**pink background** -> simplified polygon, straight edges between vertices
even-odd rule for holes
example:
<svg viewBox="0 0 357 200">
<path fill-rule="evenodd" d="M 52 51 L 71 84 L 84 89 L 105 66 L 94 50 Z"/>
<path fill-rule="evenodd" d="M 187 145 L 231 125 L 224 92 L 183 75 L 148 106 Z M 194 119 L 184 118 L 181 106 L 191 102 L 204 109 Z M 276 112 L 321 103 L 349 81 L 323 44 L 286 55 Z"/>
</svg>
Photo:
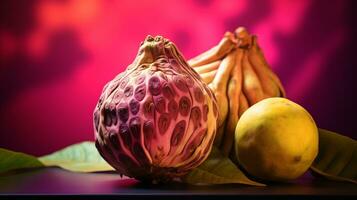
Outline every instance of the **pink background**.
<svg viewBox="0 0 357 200">
<path fill-rule="evenodd" d="M 304 106 L 312 114 L 319 126 L 356 138 L 357 131 L 355 119 L 357 96 L 356 71 L 356 26 L 354 22 L 355 13 L 353 1 L 323 1 L 243 0 L 155 1 L 122 1 L 77 0 L 34 1 L 0 1 L 0 147 L 21 151 L 37 155 L 48 153 L 68 145 L 85 140 L 93 140 L 92 112 L 104 84 L 126 68 L 135 58 L 140 42 L 148 35 L 162 35 L 174 41 L 188 59 L 216 44 L 227 30 L 233 31 L 237 26 L 245 26 L 259 37 L 259 41 L 273 70 L 279 75 L 285 87 L 289 98 Z"/>
</svg>

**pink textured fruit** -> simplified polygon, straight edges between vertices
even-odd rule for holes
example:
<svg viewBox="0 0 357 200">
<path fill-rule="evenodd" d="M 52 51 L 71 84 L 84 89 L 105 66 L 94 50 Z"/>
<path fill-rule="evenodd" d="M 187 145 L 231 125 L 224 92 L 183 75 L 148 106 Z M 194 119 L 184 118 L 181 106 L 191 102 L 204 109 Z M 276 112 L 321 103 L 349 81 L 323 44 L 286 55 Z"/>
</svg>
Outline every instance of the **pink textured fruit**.
<svg viewBox="0 0 357 200">
<path fill-rule="evenodd" d="M 120 173 L 142 180 L 166 181 L 185 174 L 202 163 L 207 157 L 210 152 L 216 132 L 218 112 L 213 112 L 217 105 L 216 99 L 211 91 L 196 72 L 189 66 L 175 45 L 168 40 L 160 36 L 154 37 L 148 36 L 141 45 L 137 56 L 133 63 L 122 73 L 117 76 L 104 87 L 102 94 L 94 111 L 94 122 L 96 142 L 96 146 L 102 157 Z"/>
</svg>

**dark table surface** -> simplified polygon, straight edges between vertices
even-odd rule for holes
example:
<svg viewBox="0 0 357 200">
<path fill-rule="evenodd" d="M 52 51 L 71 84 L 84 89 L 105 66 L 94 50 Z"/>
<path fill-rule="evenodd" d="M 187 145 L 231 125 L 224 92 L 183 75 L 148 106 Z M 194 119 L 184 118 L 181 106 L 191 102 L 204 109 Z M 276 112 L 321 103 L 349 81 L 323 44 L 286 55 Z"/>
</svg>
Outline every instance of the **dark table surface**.
<svg viewBox="0 0 357 200">
<path fill-rule="evenodd" d="M 77 173 L 71 172 L 58 168 L 47 168 L 43 169 L 26 170 L 14 173 L 9 173 L 0 175 L 0 194 L 87 194 L 134 195 L 321 195 L 325 196 L 336 195 L 357 195 L 357 185 L 350 183 L 329 181 L 322 179 L 317 179 L 308 174 L 301 178 L 293 182 L 276 184 L 270 184 L 265 187 L 257 187 L 234 184 L 222 185 L 196 186 L 181 184 L 149 185 L 141 183 L 133 179 L 125 178 L 120 178 L 120 176 L 114 173 Z"/>
</svg>

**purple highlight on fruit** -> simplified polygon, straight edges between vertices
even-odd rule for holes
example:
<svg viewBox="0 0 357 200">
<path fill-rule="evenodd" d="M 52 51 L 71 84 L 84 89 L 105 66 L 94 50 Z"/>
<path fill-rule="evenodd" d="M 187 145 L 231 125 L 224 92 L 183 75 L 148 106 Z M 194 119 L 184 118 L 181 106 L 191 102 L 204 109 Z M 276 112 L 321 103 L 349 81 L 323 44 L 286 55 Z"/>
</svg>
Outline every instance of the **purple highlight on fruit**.
<svg viewBox="0 0 357 200">
<path fill-rule="evenodd" d="M 134 99 L 132 99 L 129 104 L 129 107 L 132 114 L 135 115 L 139 112 L 140 108 L 140 103 Z"/>
<path fill-rule="evenodd" d="M 141 130 L 141 121 L 139 117 L 134 117 L 130 120 L 129 125 L 130 132 L 132 136 L 135 140 L 140 140 Z"/>
<path fill-rule="evenodd" d="M 162 89 L 163 94 L 165 98 L 170 100 L 170 99 L 174 98 L 175 94 L 172 88 L 168 83 L 164 83 Z"/>
<path fill-rule="evenodd" d="M 150 121 L 146 121 L 143 125 L 143 132 L 145 137 L 145 141 L 148 140 L 152 139 L 154 136 L 154 126 L 153 122 L 149 120 Z"/>
<path fill-rule="evenodd" d="M 180 120 L 182 121 L 178 122 L 173 130 L 172 136 L 171 137 L 171 141 L 170 141 L 172 146 L 177 146 L 183 137 L 183 136 L 185 132 L 186 126 L 186 122 L 184 120 Z"/>
<path fill-rule="evenodd" d="M 164 113 L 162 114 L 161 114 L 158 120 L 158 128 L 159 132 L 161 135 L 165 134 L 168 129 L 168 126 L 169 128 L 171 122 L 170 115 L 168 113 Z"/>
<path fill-rule="evenodd" d="M 199 102 L 203 102 L 204 100 L 204 96 L 201 89 L 199 87 L 195 87 L 194 90 L 194 94 L 195 100 Z"/>
<path fill-rule="evenodd" d="M 124 96 L 129 97 L 133 95 L 133 86 L 127 86 L 124 90 Z"/>
<path fill-rule="evenodd" d="M 119 118 L 122 122 L 126 122 L 128 120 L 129 116 L 129 112 L 128 107 L 125 103 L 121 103 L 120 105 L 119 103 L 118 110 L 118 114 Z"/>
<path fill-rule="evenodd" d="M 199 125 L 200 127 L 201 117 L 201 112 L 199 108 L 199 107 L 196 106 L 191 109 L 191 113 L 190 120 L 192 120 L 195 127 L 196 129 Z"/>
<path fill-rule="evenodd" d="M 146 95 L 146 86 L 144 83 L 143 85 L 139 85 L 135 90 L 135 92 L 134 96 L 136 100 L 141 101 L 143 100 Z"/>
<path fill-rule="evenodd" d="M 172 119 L 176 119 L 177 117 L 179 108 L 178 107 L 178 103 L 173 99 L 169 102 L 168 107 L 168 111 L 171 116 Z"/>
<path fill-rule="evenodd" d="M 119 127 L 119 129 L 118 133 L 120 137 L 124 142 L 124 144 L 128 145 L 127 146 L 131 144 L 132 138 L 131 140 L 131 135 L 129 129 L 129 127 L 125 124 L 120 124 Z"/>
<path fill-rule="evenodd" d="M 149 84 L 148 82 L 149 88 L 149 90 L 152 95 L 155 96 L 161 93 L 161 83 L 159 78 L 155 76 L 153 78 L 152 76 L 149 80 Z"/>
<path fill-rule="evenodd" d="M 106 109 L 105 108 L 104 115 L 104 124 L 109 127 L 110 125 L 111 127 L 114 123 L 114 126 L 117 122 L 116 115 L 114 110 Z"/>
<path fill-rule="evenodd" d="M 154 104 L 151 99 L 151 98 L 147 99 L 143 104 L 143 113 L 145 117 L 149 118 L 153 118 L 154 117 L 155 109 Z"/>
<path fill-rule="evenodd" d="M 159 97 L 154 97 L 154 102 L 155 108 L 157 111 L 157 112 L 161 113 L 165 113 L 166 109 L 166 102 L 164 97 L 162 96 L 157 96 Z"/>
<path fill-rule="evenodd" d="M 181 97 L 181 98 L 179 102 L 179 111 L 182 116 L 188 116 L 189 113 L 191 108 L 191 103 L 189 98 L 185 96 Z"/>
<path fill-rule="evenodd" d="M 182 77 L 178 75 L 176 76 L 174 76 L 174 81 L 175 85 L 180 91 L 184 92 L 188 92 L 188 88 L 187 88 L 185 80 Z"/>
</svg>

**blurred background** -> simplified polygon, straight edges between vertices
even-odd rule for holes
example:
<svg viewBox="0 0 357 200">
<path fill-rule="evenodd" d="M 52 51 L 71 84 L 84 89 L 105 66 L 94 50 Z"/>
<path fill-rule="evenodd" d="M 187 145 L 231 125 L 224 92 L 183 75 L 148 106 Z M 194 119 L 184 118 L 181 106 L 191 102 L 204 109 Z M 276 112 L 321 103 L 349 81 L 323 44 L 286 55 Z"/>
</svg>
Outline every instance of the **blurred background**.
<svg viewBox="0 0 357 200">
<path fill-rule="evenodd" d="M 265 0 L 237 0 L 155 1 L 73 0 L 5 0 L 0 2 L 0 147 L 38 155 L 46 154 L 68 145 L 85 140 L 93 140 L 92 112 L 105 83 L 124 70 L 135 58 L 140 42 L 148 35 L 162 35 L 174 41 L 188 59 L 210 48 L 220 40 L 225 31 L 232 31 L 239 26 L 246 26 L 250 32 L 255 33 L 270 65 L 282 80 L 289 98 L 302 105 L 313 115 L 319 127 L 338 132 L 356 139 L 357 135 L 356 117 L 357 112 L 356 53 L 357 37 L 355 20 L 357 16 L 355 1 Z"/>
</svg>

